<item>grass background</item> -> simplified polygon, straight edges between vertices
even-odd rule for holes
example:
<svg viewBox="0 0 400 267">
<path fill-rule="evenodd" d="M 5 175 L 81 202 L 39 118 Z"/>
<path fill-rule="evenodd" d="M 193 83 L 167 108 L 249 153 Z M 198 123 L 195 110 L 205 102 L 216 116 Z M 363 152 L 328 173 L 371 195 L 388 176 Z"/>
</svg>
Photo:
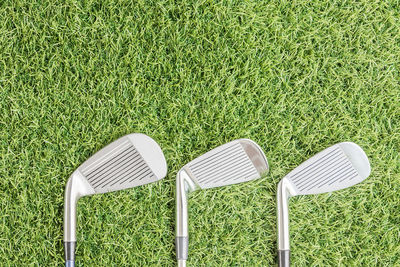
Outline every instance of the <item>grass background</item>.
<svg viewBox="0 0 400 267">
<path fill-rule="evenodd" d="M 168 176 L 161 182 L 129 190 L 80 199 L 78 209 L 77 266 L 174 266 L 174 182 L 177 171 L 187 162 L 221 144 L 237 138 L 251 138 L 260 144 L 269 159 L 271 171 L 264 179 L 236 186 L 195 192 L 190 197 L 190 239 L 189 266 L 276 266 L 275 196 L 277 183 L 285 174 L 312 155 L 337 142 L 354 141 L 363 147 L 371 161 L 372 173 L 369 179 L 355 187 L 329 194 L 293 198 L 290 202 L 292 262 L 294 266 L 400 266 L 400 75 L 400 1 L 134 1 L 0 1 L 0 261 L 2 266 L 63 266 L 62 232 L 64 187 L 69 176 L 88 157 L 113 140 L 132 132 L 142 132 L 154 138 L 163 149 L 169 168 Z"/>
</svg>

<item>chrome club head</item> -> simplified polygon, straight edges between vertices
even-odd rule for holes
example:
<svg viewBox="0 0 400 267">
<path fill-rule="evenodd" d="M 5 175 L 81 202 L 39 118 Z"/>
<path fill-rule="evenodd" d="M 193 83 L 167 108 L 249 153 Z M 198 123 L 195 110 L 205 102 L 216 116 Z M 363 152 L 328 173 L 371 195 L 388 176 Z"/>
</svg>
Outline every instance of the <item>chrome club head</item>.
<svg viewBox="0 0 400 267">
<path fill-rule="evenodd" d="M 238 139 L 218 147 L 193 160 L 184 166 L 177 174 L 176 187 L 176 249 L 178 264 L 180 266 L 185 266 L 188 252 L 188 226 L 187 203 L 187 194 L 197 189 L 204 189 L 225 186 L 250 181 L 260 178 L 264 173 L 268 172 L 268 162 L 261 148 L 254 142 L 248 139 Z"/>
<path fill-rule="evenodd" d="M 157 143 L 147 135 L 135 133 L 122 137 L 103 148 L 87 160 L 72 174 L 67 183 L 65 193 L 64 218 L 64 242 L 65 248 L 66 266 L 74 266 L 74 254 L 76 239 L 76 205 L 79 198 L 88 195 L 98 194 L 130 188 L 154 182 L 163 179 L 166 175 L 167 171 L 167 167 L 163 152 Z"/>
<path fill-rule="evenodd" d="M 317 194 L 334 191 L 350 187 L 363 181 L 369 176 L 371 171 L 369 162 L 365 153 L 359 146 L 354 143 L 348 142 L 343 142 L 330 147 L 317 154 L 303 163 L 293 170 L 282 179 L 278 185 L 277 194 L 278 239 L 279 261 L 279 266 L 286 267 L 290 265 L 289 258 L 289 225 L 288 202 L 289 197 L 300 195 Z"/>
</svg>

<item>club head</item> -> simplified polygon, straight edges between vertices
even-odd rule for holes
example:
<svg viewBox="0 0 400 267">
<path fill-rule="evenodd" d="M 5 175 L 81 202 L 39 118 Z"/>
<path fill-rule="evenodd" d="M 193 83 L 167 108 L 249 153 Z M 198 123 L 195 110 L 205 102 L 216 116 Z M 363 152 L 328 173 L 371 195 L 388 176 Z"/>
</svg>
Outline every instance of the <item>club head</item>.
<svg viewBox="0 0 400 267">
<path fill-rule="evenodd" d="M 289 225 L 289 218 L 288 201 L 290 196 L 316 194 L 330 192 L 350 187 L 363 181 L 370 175 L 371 170 L 369 161 L 365 153 L 356 143 L 344 142 L 332 146 L 315 155 L 300 165 L 289 173 L 279 182 L 277 192 L 277 215 L 278 237 L 278 265 L 281 267 L 286 266 L 290 266 Z"/>
<path fill-rule="evenodd" d="M 218 147 L 208 152 L 185 165 L 177 174 L 176 187 L 176 254 L 178 265 L 180 267 L 186 266 L 186 261 L 188 254 L 188 224 L 187 201 L 187 193 L 199 188 L 204 189 L 225 186 L 250 181 L 260 178 L 269 169 L 267 160 L 261 148 L 254 142 L 248 139 L 238 139 Z"/>
<path fill-rule="evenodd" d="M 120 190 L 134 187 L 157 181 L 165 177 L 167 171 L 167 167 L 165 159 L 160 147 L 153 139 L 143 134 L 139 134 L 135 133 L 122 137 L 108 145 L 96 153 L 82 164 L 78 168 L 76 172 L 84 178 L 93 189 L 96 194 Z"/>
<path fill-rule="evenodd" d="M 88 195 L 98 194 L 135 187 L 154 182 L 162 179 L 166 176 L 167 170 L 167 164 L 163 152 L 157 143 L 151 138 L 144 134 L 134 133 L 122 137 L 103 148 L 92 156 L 77 168 L 77 170 L 72 174 L 67 183 L 65 193 L 64 216 L 64 236 L 66 256 L 66 263 L 72 264 L 74 256 L 73 254 L 76 240 L 76 205 L 79 198 Z"/>
<path fill-rule="evenodd" d="M 248 139 L 238 139 L 218 147 L 193 160 L 184 166 L 181 170 L 182 171 L 186 172 L 195 185 L 202 189 L 218 187 L 250 181 L 260 178 L 264 173 L 268 172 L 269 166 L 266 158 L 260 147 L 254 142 Z"/>
<path fill-rule="evenodd" d="M 354 143 L 348 142 L 342 142 L 334 145 L 320 152 L 304 162 L 284 177 L 292 188 L 291 195 L 302 195 L 326 193 L 350 187 L 363 181 L 369 176 L 371 171 L 368 159 L 364 151 L 359 146 Z"/>
</svg>

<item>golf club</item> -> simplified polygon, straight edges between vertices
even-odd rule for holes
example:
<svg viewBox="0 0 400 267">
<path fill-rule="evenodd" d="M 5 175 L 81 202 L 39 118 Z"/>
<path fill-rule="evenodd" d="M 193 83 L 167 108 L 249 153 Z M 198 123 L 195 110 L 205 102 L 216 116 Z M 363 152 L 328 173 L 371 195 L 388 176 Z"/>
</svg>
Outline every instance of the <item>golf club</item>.
<svg viewBox="0 0 400 267">
<path fill-rule="evenodd" d="M 268 163 L 266 158 L 260 147 L 254 142 L 248 139 L 238 139 L 218 147 L 193 160 L 184 166 L 177 174 L 176 187 L 176 254 L 179 267 L 185 267 L 188 254 L 188 246 L 189 242 L 188 227 L 187 194 L 197 189 L 204 189 L 225 186 L 245 182 L 259 178 L 268 171 Z"/>
<path fill-rule="evenodd" d="M 289 228 L 289 218 L 288 205 L 289 197 L 300 195 L 319 194 L 338 190 L 350 187 L 363 181 L 370 175 L 370 165 L 364 150 L 354 143 L 348 142 L 342 142 L 334 145 L 313 156 L 293 170 L 288 174 L 279 182 L 277 190 L 277 211 L 278 243 L 278 262 L 280 267 L 290 267 Z"/>
<path fill-rule="evenodd" d="M 68 267 L 73 267 L 75 263 L 76 229 L 76 207 L 78 198 L 89 195 L 98 194 L 130 188 L 154 182 L 160 180 L 166 176 L 167 170 L 166 162 L 162 151 L 158 144 L 151 138 L 143 134 L 134 133 L 122 137 L 103 148 L 87 160 L 74 171 L 68 180 L 65 191 L 64 220 L 64 235 L 65 265 Z"/>
</svg>

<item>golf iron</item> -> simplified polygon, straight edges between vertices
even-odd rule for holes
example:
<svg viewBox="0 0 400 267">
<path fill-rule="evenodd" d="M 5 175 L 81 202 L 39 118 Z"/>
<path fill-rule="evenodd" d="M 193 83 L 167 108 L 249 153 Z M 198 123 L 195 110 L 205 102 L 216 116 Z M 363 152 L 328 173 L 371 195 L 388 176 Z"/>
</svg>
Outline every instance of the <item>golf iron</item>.
<svg viewBox="0 0 400 267">
<path fill-rule="evenodd" d="M 354 143 L 348 142 L 342 142 L 334 145 L 313 156 L 293 170 L 288 174 L 279 182 L 277 190 L 277 219 L 278 235 L 278 265 L 281 267 L 290 267 L 289 228 L 289 220 L 288 205 L 289 197 L 300 195 L 319 194 L 338 190 L 350 187 L 363 181 L 370 175 L 370 165 L 367 157 L 365 153 L 359 146 Z"/>
<path fill-rule="evenodd" d="M 188 246 L 189 242 L 188 227 L 187 194 L 197 189 L 204 189 L 225 186 L 245 182 L 259 178 L 268 171 L 268 163 L 266 158 L 260 147 L 253 141 L 246 139 L 238 139 L 218 147 L 193 160 L 184 166 L 177 174 L 176 187 L 176 254 L 179 267 L 185 267 L 188 254 Z"/>
<path fill-rule="evenodd" d="M 65 191 L 64 220 L 64 233 L 65 265 L 68 267 L 73 267 L 75 263 L 76 229 L 76 207 L 78 198 L 89 195 L 98 194 L 130 188 L 154 182 L 160 180 L 166 176 L 167 170 L 166 162 L 162 151 L 158 144 L 151 138 L 143 134 L 134 133 L 122 137 L 103 148 L 87 160 L 74 171 L 68 180 Z"/>
</svg>

